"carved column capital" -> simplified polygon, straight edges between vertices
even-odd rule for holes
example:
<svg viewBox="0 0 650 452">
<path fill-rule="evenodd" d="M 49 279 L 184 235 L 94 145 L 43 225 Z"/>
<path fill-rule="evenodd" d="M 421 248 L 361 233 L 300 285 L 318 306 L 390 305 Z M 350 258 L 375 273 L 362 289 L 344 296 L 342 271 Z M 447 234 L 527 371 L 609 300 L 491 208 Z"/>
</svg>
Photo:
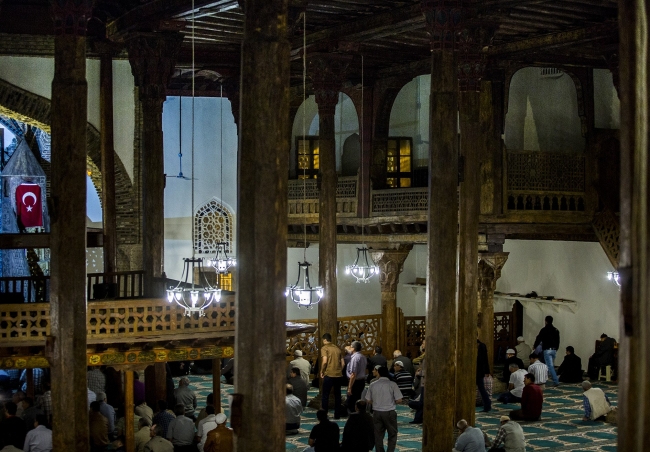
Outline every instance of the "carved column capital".
<svg viewBox="0 0 650 452">
<path fill-rule="evenodd" d="M 463 0 L 421 0 L 421 9 L 427 24 L 427 30 L 430 39 L 431 51 L 451 50 L 455 49 L 456 34 L 462 22 L 462 18 Z"/>
<path fill-rule="evenodd" d="M 482 294 L 488 292 L 494 292 L 497 280 L 500 279 L 501 271 L 507 260 L 509 255 L 509 252 L 500 252 L 498 253 L 479 253 L 479 260 L 478 264 L 479 276 L 479 292 Z"/>
<path fill-rule="evenodd" d="M 379 279 L 381 286 L 381 292 L 396 292 L 399 280 L 399 276 L 403 269 L 403 265 L 409 253 L 413 246 L 412 244 L 398 246 L 397 249 L 371 249 L 370 252 L 372 260 L 379 269 Z"/>
<path fill-rule="evenodd" d="M 92 11 L 94 0 L 50 0 L 54 22 L 55 35 L 86 36 L 87 26 L 87 22 L 92 16 Z"/>
<path fill-rule="evenodd" d="M 460 30 L 456 36 L 457 63 L 458 67 L 457 74 L 459 87 L 459 91 L 480 91 L 480 81 L 484 77 L 487 65 L 487 57 L 486 48 L 491 44 L 494 34 L 495 28 L 488 26 L 478 26 L 476 27 L 467 27 Z"/>
<path fill-rule="evenodd" d="M 139 89 L 140 101 L 151 100 L 164 101 L 166 96 L 166 89 L 172 75 L 183 38 L 183 34 L 172 32 L 162 32 L 160 33 L 135 33 L 129 36 L 126 41 L 130 62 L 136 85 Z"/>
<path fill-rule="evenodd" d="M 320 115 L 334 115 L 339 93 L 347 76 L 348 69 L 351 57 L 343 55 L 317 55 L 310 58 L 309 63 L 309 72 L 313 85 L 316 100 Z"/>
</svg>

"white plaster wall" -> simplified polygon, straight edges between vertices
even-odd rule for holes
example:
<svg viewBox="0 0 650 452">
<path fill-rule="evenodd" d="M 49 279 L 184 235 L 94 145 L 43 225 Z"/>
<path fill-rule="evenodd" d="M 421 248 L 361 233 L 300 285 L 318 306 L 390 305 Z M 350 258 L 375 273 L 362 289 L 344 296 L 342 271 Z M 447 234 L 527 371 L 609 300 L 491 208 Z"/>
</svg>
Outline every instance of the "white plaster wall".
<svg viewBox="0 0 650 452">
<path fill-rule="evenodd" d="M 357 247 L 362 245 L 348 244 L 338 244 L 337 249 L 337 313 L 339 317 L 377 314 L 381 314 L 381 291 L 379 281 L 377 277 L 372 278 L 368 284 L 357 283 L 354 277 L 345 274 L 345 266 L 353 263 L 356 258 Z M 418 264 L 417 253 L 411 251 L 404 264 L 404 269 L 400 277 L 397 293 L 397 304 L 403 311 L 405 316 L 424 315 L 425 311 L 424 302 L 424 292 L 421 288 L 416 291 L 402 284 L 415 282 L 416 268 Z M 287 285 L 295 284 L 298 276 L 298 262 L 303 262 L 303 248 L 289 248 L 287 258 Z M 291 301 L 287 299 L 287 319 L 291 320 L 302 319 L 315 319 L 318 315 L 317 308 L 307 309 L 299 308 Z M 318 286 L 318 245 L 311 245 L 306 252 L 307 261 L 313 265 L 309 268 L 311 287 Z"/>
<path fill-rule="evenodd" d="M 113 65 L 114 117 L 114 140 L 115 150 L 125 167 L 129 176 L 133 181 L 133 158 L 134 120 L 134 83 L 129 62 L 125 60 L 115 60 Z M 0 56 L 0 78 L 20 88 L 51 100 L 52 81 L 54 73 L 54 59 L 42 57 L 24 57 Z M 88 121 L 100 131 L 99 90 L 99 60 L 87 59 L 86 75 L 88 87 Z"/>
<path fill-rule="evenodd" d="M 532 346 L 536 336 L 544 324 L 545 315 L 554 316 L 554 325 L 559 329 L 561 340 L 556 365 L 561 363 L 565 347 L 572 345 L 586 368 L 588 358 L 594 352 L 594 342 L 603 332 L 619 340 L 619 319 L 620 313 L 618 288 L 614 283 L 607 280 L 606 274 L 613 269 L 600 245 L 592 242 L 566 242 L 506 240 L 503 250 L 510 253 L 497 284 L 497 290 L 504 293 L 516 293 L 525 294 L 535 291 L 539 296 L 548 295 L 577 301 L 577 311 L 573 313 L 565 308 L 554 309 L 546 303 L 538 306 L 524 305 L 524 339 Z M 505 301 L 500 301 L 495 304 L 495 312 L 511 310 L 512 304 Z"/>
<path fill-rule="evenodd" d="M 540 76 L 541 67 L 527 67 L 518 71 L 511 80 L 505 126 L 505 144 L 508 149 L 536 151 L 563 151 L 580 152 L 585 150 L 585 140 L 581 132 L 581 123 L 579 117 L 575 85 L 571 77 L 567 74 L 556 77 L 545 78 Z"/>
<path fill-rule="evenodd" d="M 404 86 L 397 95 L 392 107 L 389 122 L 389 136 L 395 136 L 412 137 L 414 161 L 416 167 L 427 166 L 429 155 L 429 127 L 430 81 L 431 75 L 427 74 L 415 78 Z"/>
<path fill-rule="evenodd" d="M 596 128 L 613 129 L 620 129 L 620 102 L 617 91 L 614 86 L 612 74 L 609 70 L 599 69 L 593 69 L 594 96 L 594 119 Z"/>
<path fill-rule="evenodd" d="M 179 279 L 182 271 L 182 259 L 192 255 L 191 235 L 192 231 L 192 218 L 197 209 L 214 198 L 228 206 L 235 216 L 237 212 L 237 131 L 230 103 L 227 99 L 215 98 L 202 98 L 196 97 L 194 101 L 194 203 L 192 206 L 192 181 L 173 177 L 167 177 L 165 193 L 165 270 L 169 278 Z M 163 118 L 165 173 L 169 176 L 176 176 L 179 172 L 179 97 L 169 97 L 163 106 Z M 192 176 L 192 97 L 182 97 L 182 172 L 188 178 Z M 223 171 L 220 171 L 221 153 L 221 114 L 223 110 Z M 223 185 L 220 181 L 223 173 Z"/>
</svg>

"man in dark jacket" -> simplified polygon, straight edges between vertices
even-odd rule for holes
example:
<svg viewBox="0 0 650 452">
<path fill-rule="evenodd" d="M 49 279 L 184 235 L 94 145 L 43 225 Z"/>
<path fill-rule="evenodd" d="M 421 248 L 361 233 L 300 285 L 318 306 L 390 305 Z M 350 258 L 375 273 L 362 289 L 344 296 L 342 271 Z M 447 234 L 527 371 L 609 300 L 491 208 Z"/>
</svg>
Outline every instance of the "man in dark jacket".
<svg viewBox="0 0 650 452">
<path fill-rule="evenodd" d="M 371 416 L 366 412 L 367 404 L 365 400 L 358 400 L 355 405 L 355 412 L 349 416 L 344 428 L 341 445 L 341 452 L 363 452 L 371 450 L 375 446 L 373 420 Z"/>
<path fill-rule="evenodd" d="M 604 332 L 600 337 L 600 345 L 595 353 L 589 358 L 588 369 L 589 378 L 592 380 L 597 380 L 600 368 L 614 363 L 614 351 L 616 344 L 615 339 L 608 337 Z"/>
<path fill-rule="evenodd" d="M 560 342 L 560 333 L 553 325 L 553 316 L 546 316 L 545 321 L 545 326 L 540 331 L 534 343 L 534 349 L 541 344 L 543 352 L 544 360 L 548 368 L 555 386 L 559 385 L 559 380 L 554 367 L 554 361 Z"/>
<path fill-rule="evenodd" d="M 558 369 L 559 381 L 566 383 L 576 383 L 584 381 L 582 377 L 583 373 L 581 366 L 581 358 L 574 354 L 574 349 L 571 345 L 566 348 L 566 354 L 562 363 Z"/>
<path fill-rule="evenodd" d="M 502 376 L 501 381 L 507 383 L 509 382 L 510 374 L 509 368 L 510 364 L 517 364 L 519 369 L 525 369 L 522 359 L 516 356 L 516 350 L 511 348 L 506 350 L 506 359 L 504 363 L 503 372 Z"/>
<path fill-rule="evenodd" d="M 483 401 L 484 412 L 489 412 L 491 409 L 491 402 L 490 397 L 485 388 L 484 382 L 484 378 L 490 374 L 490 369 L 486 345 L 477 338 L 477 359 L 476 382 L 478 389 Z"/>
</svg>

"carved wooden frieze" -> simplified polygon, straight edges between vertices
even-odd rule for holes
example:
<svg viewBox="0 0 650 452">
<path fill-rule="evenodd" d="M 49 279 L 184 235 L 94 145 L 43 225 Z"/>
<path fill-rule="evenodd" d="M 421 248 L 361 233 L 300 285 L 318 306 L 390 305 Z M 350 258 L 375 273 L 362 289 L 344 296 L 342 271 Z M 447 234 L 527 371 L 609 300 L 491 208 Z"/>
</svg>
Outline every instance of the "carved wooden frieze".
<svg viewBox="0 0 650 452">
<path fill-rule="evenodd" d="M 348 69 L 351 58 L 347 58 L 340 55 L 318 55 L 310 58 L 309 63 L 309 72 L 313 85 L 316 101 L 321 115 L 334 115 L 336 106 L 341 88 L 347 76 Z"/>
</svg>

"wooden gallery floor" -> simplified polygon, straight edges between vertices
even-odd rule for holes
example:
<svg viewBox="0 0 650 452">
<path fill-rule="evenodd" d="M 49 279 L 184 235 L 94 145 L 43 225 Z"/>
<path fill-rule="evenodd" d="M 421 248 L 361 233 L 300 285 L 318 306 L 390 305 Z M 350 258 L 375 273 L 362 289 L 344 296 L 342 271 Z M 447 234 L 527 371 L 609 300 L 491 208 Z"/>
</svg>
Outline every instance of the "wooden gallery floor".
<svg viewBox="0 0 650 452">
<path fill-rule="evenodd" d="M 546 389 L 542 421 L 522 423 L 526 436 L 528 451 L 546 450 L 551 451 L 616 451 L 617 431 L 615 426 L 601 422 L 582 421 L 582 390 L 577 383 Z M 421 450 L 421 441 L 422 431 L 420 426 L 408 424 L 413 418 L 412 410 L 405 406 L 398 406 L 399 429 L 397 451 L 412 451 Z M 482 407 L 477 407 L 477 426 L 486 431 L 491 440 L 496 435 L 500 416 L 514 409 L 518 409 L 520 405 L 505 405 L 493 402 L 493 410 L 489 413 L 481 413 Z M 307 408 L 303 414 L 300 432 L 298 435 L 287 437 L 286 450 L 299 452 L 307 446 L 308 437 L 312 427 L 317 423 L 315 410 Z M 205 376 L 189 376 L 192 389 L 196 391 L 199 402 L 199 409 L 204 406 L 207 394 L 211 391 L 212 375 Z M 617 404 L 617 386 L 613 384 L 595 384 L 605 391 L 613 405 Z M 222 385 L 221 396 L 222 406 L 229 416 L 227 395 L 233 392 L 233 386 Z M 342 434 L 346 419 L 341 419 L 338 423 Z M 310 398 L 317 394 L 317 389 L 310 389 Z"/>
</svg>

